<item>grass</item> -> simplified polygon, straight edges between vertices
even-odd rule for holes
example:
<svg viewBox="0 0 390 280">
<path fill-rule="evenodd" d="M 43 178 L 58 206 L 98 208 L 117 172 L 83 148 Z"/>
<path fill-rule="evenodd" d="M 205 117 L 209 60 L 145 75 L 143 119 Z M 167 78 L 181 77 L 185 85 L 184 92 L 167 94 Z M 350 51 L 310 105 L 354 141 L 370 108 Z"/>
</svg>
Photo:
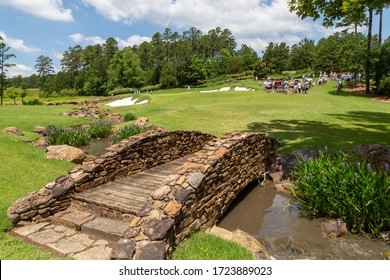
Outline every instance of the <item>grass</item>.
<svg viewBox="0 0 390 280">
<path fill-rule="evenodd" d="M 245 81 L 245 86 L 257 88 L 255 92 L 226 92 L 206 93 L 194 92 L 188 93 L 186 89 L 177 89 L 170 91 L 157 91 L 153 93 L 149 104 L 137 106 L 131 109 L 137 116 L 147 116 L 151 123 L 163 126 L 168 129 L 191 129 L 209 133 L 217 136 L 232 131 L 252 131 L 263 132 L 281 142 L 280 152 L 285 153 L 304 147 L 311 147 L 316 148 L 325 146 L 342 147 L 347 150 L 358 144 L 389 144 L 390 124 L 390 104 L 373 101 L 363 96 L 353 96 L 345 93 L 340 96 L 335 94 L 335 82 L 330 82 L 327 86 L 312 88 L 308 95 L 285 95 L 274 93 L 264 93 L 255 81 Z M 121 113 L 125 113 L 127 109 L 118 107 L 112 110 Z M 234 87 L 235 85 L 220 85 Z"/>
<path fill-rule="evenodd" d="M 179 244 L 174 253 L 172 259 L 175 260 L 253 260 L 252 254 L 249 250 L 236 243 L 232 241 L 227 241 L 223 239 L 213 235 L 207 234 L 203 232 L 197 232 L 192 234 L 190 239 L 185 240 Z M 218 248 L 217 250 L 214 248 Z"/>
<path fill-rule="evenodd" d="M 263 93 L 256 81 L 246 80 L 245 86 L 256 88 L 254 92 L 233 92 L 200 93 L 200 87 L 196 93 L 194 87 L 189 94 L 187 88 L 153 91 L 153 95 L 148 95 L 150 102 L 144 105 L 132 106 L 131 110 L 135 115 L 147 117 L 151 124 L 163 126 L 167 129 L 197 130 L 218 136 L 224 133 L 234 131 L 254 131 L 263 132 L 277 139 L 281 144 L 279 151 L 285 153 L 303 147 L 322 148 L 326 145 L 330 147 L 349 149 L 358 144 L 376 144 L 390 145 L 390 104 L 372 101 L 368 97 L 345 94 L 338 96 L 334 94 L 335 83 L 331 83 L 323 87 L 311 89 L 309 95 L 283 95 L 275 93 Z M 10 237 L 5 233 L 11 226 L 6 215 L 7 208 L 17 199 L 32 191 L 36 191 L 66 172 L 73 164 L 45 158 L 44 151 L 33 147 L 28 141 L 36 140 L 40 135 L 30 132 L 36 125 L 47 125 L 51 124 L 65 126 L 88 124 L 91 120 L 67 117 L 61 114 L 80 108 L 76 106 L 14 106 L 12 99 L 4 98 L 4 106 L 0 107 L 0 130 L 6 127 L 15 126 L 24 132 L 26 136 L 17 136 L 0 133 L 0 145 L 2 153 L 0 160 L 0 259 L 47 259 L 47 253 L 43 252 L 39 255 L 29 249 L 29 245 Z M 98 105 L 114 113 L 126 114 L 130 107 L 118 107 L 114 108 Z M 241 82 L 235 84 L 223 84 L 213 88 L 241 86 Z"/>
</svg>

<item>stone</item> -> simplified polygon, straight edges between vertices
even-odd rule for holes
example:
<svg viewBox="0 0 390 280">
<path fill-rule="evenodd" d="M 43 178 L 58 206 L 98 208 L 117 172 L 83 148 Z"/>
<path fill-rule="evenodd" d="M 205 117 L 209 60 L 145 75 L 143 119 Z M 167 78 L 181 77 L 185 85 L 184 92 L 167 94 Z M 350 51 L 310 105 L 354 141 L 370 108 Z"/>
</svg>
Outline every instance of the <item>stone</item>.
<svg viewBox="0 0 390 280">
<path fill-rule="evenodd" d="M 190 189 L 184 189 L 180 187 L 174 190 L 173 195 L 176 201 L 180 203 L 184 202 L 191 194 L 193 191 Z"/>
<path fill-rule="evenodd" d="M 390 251 L 387 251 L 383 252 L 383 254 L 386 260 L 390 260 Z"/>
<path fill-rule="evenodd" d="M 150 121 L 145 117 L 141 117 L 137 119 L 135 123 L 135 125 L 142 127 L 146 126 L 146 124 Z"/>
<path fill-rule="evenodd" d="M 32 131 L 31 129 L 31 132 L 36 133 L 41 135 L 46 136 L 47 132 L 46 134 L 46 127 L 41 125 L 38 125 L 34 127 Z"/>
<path fill-rule="evenodd" d="M 20 136 L 24 136 L 24 133 L 19 130 L 18 128 L 14 127 L 9 127 L 5 128 L 1 131 L 4 133 L 8 134 L 12 134 Z"/>
<path fill-rule="evenodd" d="M 162 200 L 169 194 L 171 190 L 169 186 L 168 185 L 164 185 L 160 187 L 151 194 L 151 197 L 156 200 Z"/>
<path fill-rule="evenodd" d="M 41 138 L 37 140 L 32 142 L 32 144 L 34 147 L 41 148 L 45 148 L 49 146 L 47 138 L 43 137 L 44 138 Z"/>
<path fill-rule="evenodd" d="M 131 260 L 133 257 L 135 251 L 136 243 L 133 239 L 125 238 L 121 238 L 115 245 L 111 252 L 110 259 L 117 260 Z"/>
<path fill-rule="evenodd" d="M 150 219 L 145 223 L 143 232 L 149 239 L 153 241 L 156 240 L 161 240 L 166 237 L 166 236 L 168 232 L 172 227 L 174 223 L 175 222 L 171 219 L 160 220 L 156 219 Z"/>
<path fill-rule="evenodd" d="M 123 237 L 126 238 L 132 238 L 138 235 L 139 234 L 141 229 L 139 228 L 129 228 L 124 232 Z"/>
<path fill-rule="evenodd" d="M 164 260 L 166 256 L 166 250 L 164 242 L 160 241 L 161 242 L 141 242 L 140 246 L 137 249 L 137 254 L 134 259 L 141 260 Z"/>
<path fill-rule="evenodd" d="M 241 230 L 237 230 L 235 231 L 234 231 L 232 240 L 240 244 L 245 247 L 252 252 L 252 253 L 257 260 L 269 260 L 272 258 L 271 257 L 265 246 L 252 236 L 245 232 Z"/>
<path fill-rule="evenodd" d="M 56 146 L 50 146 L 46 147 L 46 155 L 45 153 L 46 158 L 53 159 L 57 159 L 75 163 L 78 164 L 82 162 L 86 157 L 85 153 L 80 149 L 67 145 L 58 145 Z"/>
<path fill-rule="evenodd" d="M 389 163 L 390 165 L 390 146 L 384 146 L 376 144 L 372 145 L 357 145 L 352 151 L 352 153 L 356 154 L 361 157 L 363 158 L 367 158 L 367 159 L 376 163 Z"/>
<path fill-rule="evenodd" d="M 192 172 L 194 173 L 190 173 L 187 177 L 187 181 L 191 186 L 192 188 L 197 189 L 201 183 L 205 175 L 203 173 L 199 172 Z"/>
<path fill-rule="evenodd" d="M 173 218 L 174 217 L 175 217 L 179 214 L 182 207 L 182 204 L 172 201 L 171 200 L 165 208 L 164 207 L 164 212 L 169 216 Z"/>
<path fill-rule="evenodd" d="M 346 223 L 344 221 L 337 219 L 339 220 L 330 220 L 325 222 L 321 224 L 321 227 L 325 236 L 328 238 L 333 238 L 337 237 L 344 236 L 346 235 L 347 231 Z"/>
</svg>

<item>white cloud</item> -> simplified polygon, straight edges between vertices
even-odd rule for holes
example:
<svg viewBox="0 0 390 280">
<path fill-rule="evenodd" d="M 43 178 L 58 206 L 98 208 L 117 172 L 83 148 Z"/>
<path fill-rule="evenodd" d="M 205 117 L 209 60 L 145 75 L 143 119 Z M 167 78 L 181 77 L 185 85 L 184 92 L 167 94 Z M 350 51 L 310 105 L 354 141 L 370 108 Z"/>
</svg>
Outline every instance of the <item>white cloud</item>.
<svg viewBox="0 0 390 280">
<path fill-rule="evenodd" d="M 290 37 L 296 35 L 297 42 L 304 37 L 316 36 L 321 37 L 325 31 L 319 24 L 308 21 L 303 21 L 288 10 L 288 0 L 216 0 L 212 1 L 208 0 L 152 0 L 148 1 L 140 0 L 127 1 L 117 0 L 83 0 L 84 3 L 94 8 L 99 14 L 112 21 L 118 21 L 130 24 L 137 22 L 143 21 L 164 26 L 171 26 L 185 29 L 194 26 L 205 33 L 216 27 L 227 28 L 230 30 L 238 41 L 246 41 L 248 45 L 257 46 L 255 49 L 259 51 L 264 45 L 265 41 L 281 42 L 287 33 Z"/>
<path fill-rule="evenodd" d="M 62 1 L 60 0 L 0 0 L 0 5 L 4 5 L 9 6 L 35 16 L 50 20 L 61 21 L 73 21 L 72 10 L 63 8 Z"/>
<path fill-rule="evenodd" d="M 73 41 L 77 43 L 83 43 L 95 45 L 98 44 L 104 44 L 106 40 L 105 40 L 99 36 L 83 36 L 85 35 L 78 33 L 73 34 L 69 35 L 69 38 Z"/>
<path fill-rule="evenodd" d="M 18 39 L 12 38 L 6 35 L 4 32 L 0 31 L 0 36 L 3 38 L 5 43 L 11 48 L 24 53 L 37 53 L 41 51 L 39 48 L 26 45 L 23 39 Z"/>
<path fill-rule="evenodd" d="M 29 66 L 22 64 L 15 63 L 15 65 L 6 69 L 8 69 L 6 76 L 7 74 L 7 77 L 11 78 L 15 76 L 22 75 L 20 76 L 26 77 L 30 76 L 35 73 L 36 73 L 36 70 Z"/>
<path fill-rule="evenodd" d="M 80 33 L 76 33 L 74 34 L 69 35 L 69 38 L 76 43 L 78 43 L 82 44 L 82 43 L 95 45 L 98 44 L 102 45 L 107 41 L 99 36 L 84 36 L 84 35 Z M 139 45 L 143 42 L 147 41 L 151 41 L 151 38 L 143 36 L 137 35 L 132 35 L 126 39 L 122 39 L 118 37 L 114 39 L 118 42 L 118 46 L 121 48 L 127 47 L 128 46 Z"/>
<path fill-rule="evenodd" d="M 146 41 L 147 42 L 151 41 L 151 38 L 137 35 L 134 35 L 129 37 L 125 40 L 121 39 L 122 38 L 117 37 L 114 39 L 118 42 L 118 46 L 122 48 L 129 46 L 139 45 Z"/>
</svg>

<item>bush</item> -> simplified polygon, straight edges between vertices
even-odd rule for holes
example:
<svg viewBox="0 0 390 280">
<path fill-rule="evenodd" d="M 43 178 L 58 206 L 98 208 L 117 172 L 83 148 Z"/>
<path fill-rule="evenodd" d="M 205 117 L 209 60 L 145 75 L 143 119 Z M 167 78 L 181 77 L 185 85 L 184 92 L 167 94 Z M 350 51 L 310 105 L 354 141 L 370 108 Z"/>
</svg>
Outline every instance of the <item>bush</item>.
<svg viewBox="0 0 390 280">
<path fill-rule="evenodd" d="M 146 128 L 142 127 L 133 124 L 131 125 L 127 125 L 120 129 L 113 135 L 111 139 L 111 143 L 117 143 L 124 139 L 126 139 L 134 135 L 136 135 L 142 133 L 146 131 Z"/>
<path fill-rule="evenodd" d="M 91 137 L 89 133 L 85 131 L 80 130 L 64 129 L 62 126 L 48 125 L 46 130 L 47 134 L 48 142 L 51 145 L 68 145 L 78 147 L 84 146 L 89 144 Z"/>
<path fill-rule="evenodd" d="M 321 153 L 317 159 L 308 159 L 305 157 L 296 166 L 296 176 L 292 193 L 292 202 L 297 202 L 305 206 L 314 216 L 328 216 L 343 219 L 346 223 L 349 230 L 354 233 L 370 233 L 375 236 L 379 236 L 381 231 L 390 229 L 390 179 L 388 171 L 389 167 L 388 163 L 381 167 L 376 167 L 365 159 L 360 159 L 355 157 L 349 156 L 341 150 L 340 153 L 331 154 L 326 151 Z"/>
<path fill-rule="evenodd" d="M 76 89 L 62 89 L 59 94 L 59 96 L 73 96 L 73 97 L 78 95 L 78 93 Z"/>
<path fill-rule="evenodd" d="M 379 88 L 379 92 L 385 95 L 390 95 L 390 76 L 387 76 L 383 78 L 382 79 L 380 82 Z"/>
<path fill-rule="evenodd" d="M 126 94 L 130 94 L 134 93 L 134 89 L 132 88 L 119 88 L 112 90 L 108 92 L 108 95 L 117 95 Z"/>
<path fill-rule="evenodd" d="M 126 122 L 136 120 L 137 118 L 137 117 L 134 113 L 128 112 L 130 113 L 126 113 L 124 117 L 124 121 Z"/>
<path fill-rule="evenodd" d="M 98 122 L 93 122 L 87 130 L 88 133 L 90 134 L 91 138 L 103 138 L 108 137 L 111 133 L 112 129 L 112 125 L 110 123 L 102 121 Z"/>
<path fill-rule="evenodd" d="M 45 104 L 38 99 L 32 99 L 34 100 L 24 101 L 23 100 L 23 105 L 41 105 Z"/>
</svg>

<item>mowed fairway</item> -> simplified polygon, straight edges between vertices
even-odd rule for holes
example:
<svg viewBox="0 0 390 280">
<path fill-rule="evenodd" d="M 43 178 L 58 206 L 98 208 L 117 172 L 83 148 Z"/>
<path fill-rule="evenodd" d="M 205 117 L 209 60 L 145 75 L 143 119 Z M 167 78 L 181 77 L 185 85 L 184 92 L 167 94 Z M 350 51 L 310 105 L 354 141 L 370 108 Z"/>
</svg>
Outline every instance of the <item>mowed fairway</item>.
<svg viewBox="0 0 390 280">
<path fill-rule="evenodd" d="M 197 130 L 218 136 L 231 131 L 253 131 L 266 133 L 280 142 L 279 152 L 287 153 L 299 148 L 308 147 L 314 149 L 321 149 L 326 145 L 331 149 L 350 149 L 359 144 L 375 144 L 390 145 L 390 103 L 372 101 L 369 97 L 345 94 L 338 96 L 334 94 L 335 83 L 330 83 L 324 87 L 316 87 L 311 89 L 308 95 L 269 93 L 264 93 L 254 81 L 245 81 L 245 85 L 257 89 L 250 92 L 230 92 L 201 93 L 192 88 L 189 94 L 186 89 L 175 89 L 155 92 L 148 96 L 150 103 L 143 105 L 110 108 L 104 105 L 98 105 L 112 112 L 124 114 L 131 112 L 148 118 L 151 124 L 174 130 Z M 0 146 L 1 150 L 0 169 L 0 259 L 45 259 L 54 257 L 4 233 L 11 227 L 5 211 L 17 199 L 32 191 L 36 191 L 68 170 L 73 164 L 45 158 L 43 149 L 37 149 L 27 142 L 36 139 L 40 135 L 29 132 L 37 125 L 55 124 L 69 126 L 89 123 L 90 119 L 79 119 L 64 116 L 60 113 L 75 110 L 77 106 L 19 106 L 8 105 L 12 100 L 7 100 L 6 105 L 0 108 L 0 129 L 14 125 L 24 132 L 26 136 L 17 136 L 0 133 Z M 207 89 L 220 88 L 226 86 L 236 86 L 229 84 Z"/>
<path fill-rule="evenodd" d="M 279 93 L 265 93 L 261 90 L 246 92 L 237 92 L 233 91 L 225 92 L 205 93 L 195 92 L 187 93 L 185 89 L 180 93 L 172 94 L 161 92 L 150 96 L 151 104 L 128 107 L 119 107 L 112 109 L 116 112 L 126 113 L 130 111 L 140 116 L 147 116 L 151 123 L 162 126 L 167 129 L 191 129 L 209 133 L 217 136 L 227 132 L 236 131 L 251 131 L 262 132 L 277 139 L 281 143 L 280 152 L 284 153 L 304 147 L 320 149 L 324 146 L 337 148 L 350 149 L 359 144 L 390 144 L 390 103 L 374 101 L 364 96 L 355 96 L 344 94 L 340 96 L 334 94 L 335 83 L 331 82 L 323 88 L 316 87 L 311 89 L 309 95 L 299 94 L 284 95 Z"/>
</svg>

